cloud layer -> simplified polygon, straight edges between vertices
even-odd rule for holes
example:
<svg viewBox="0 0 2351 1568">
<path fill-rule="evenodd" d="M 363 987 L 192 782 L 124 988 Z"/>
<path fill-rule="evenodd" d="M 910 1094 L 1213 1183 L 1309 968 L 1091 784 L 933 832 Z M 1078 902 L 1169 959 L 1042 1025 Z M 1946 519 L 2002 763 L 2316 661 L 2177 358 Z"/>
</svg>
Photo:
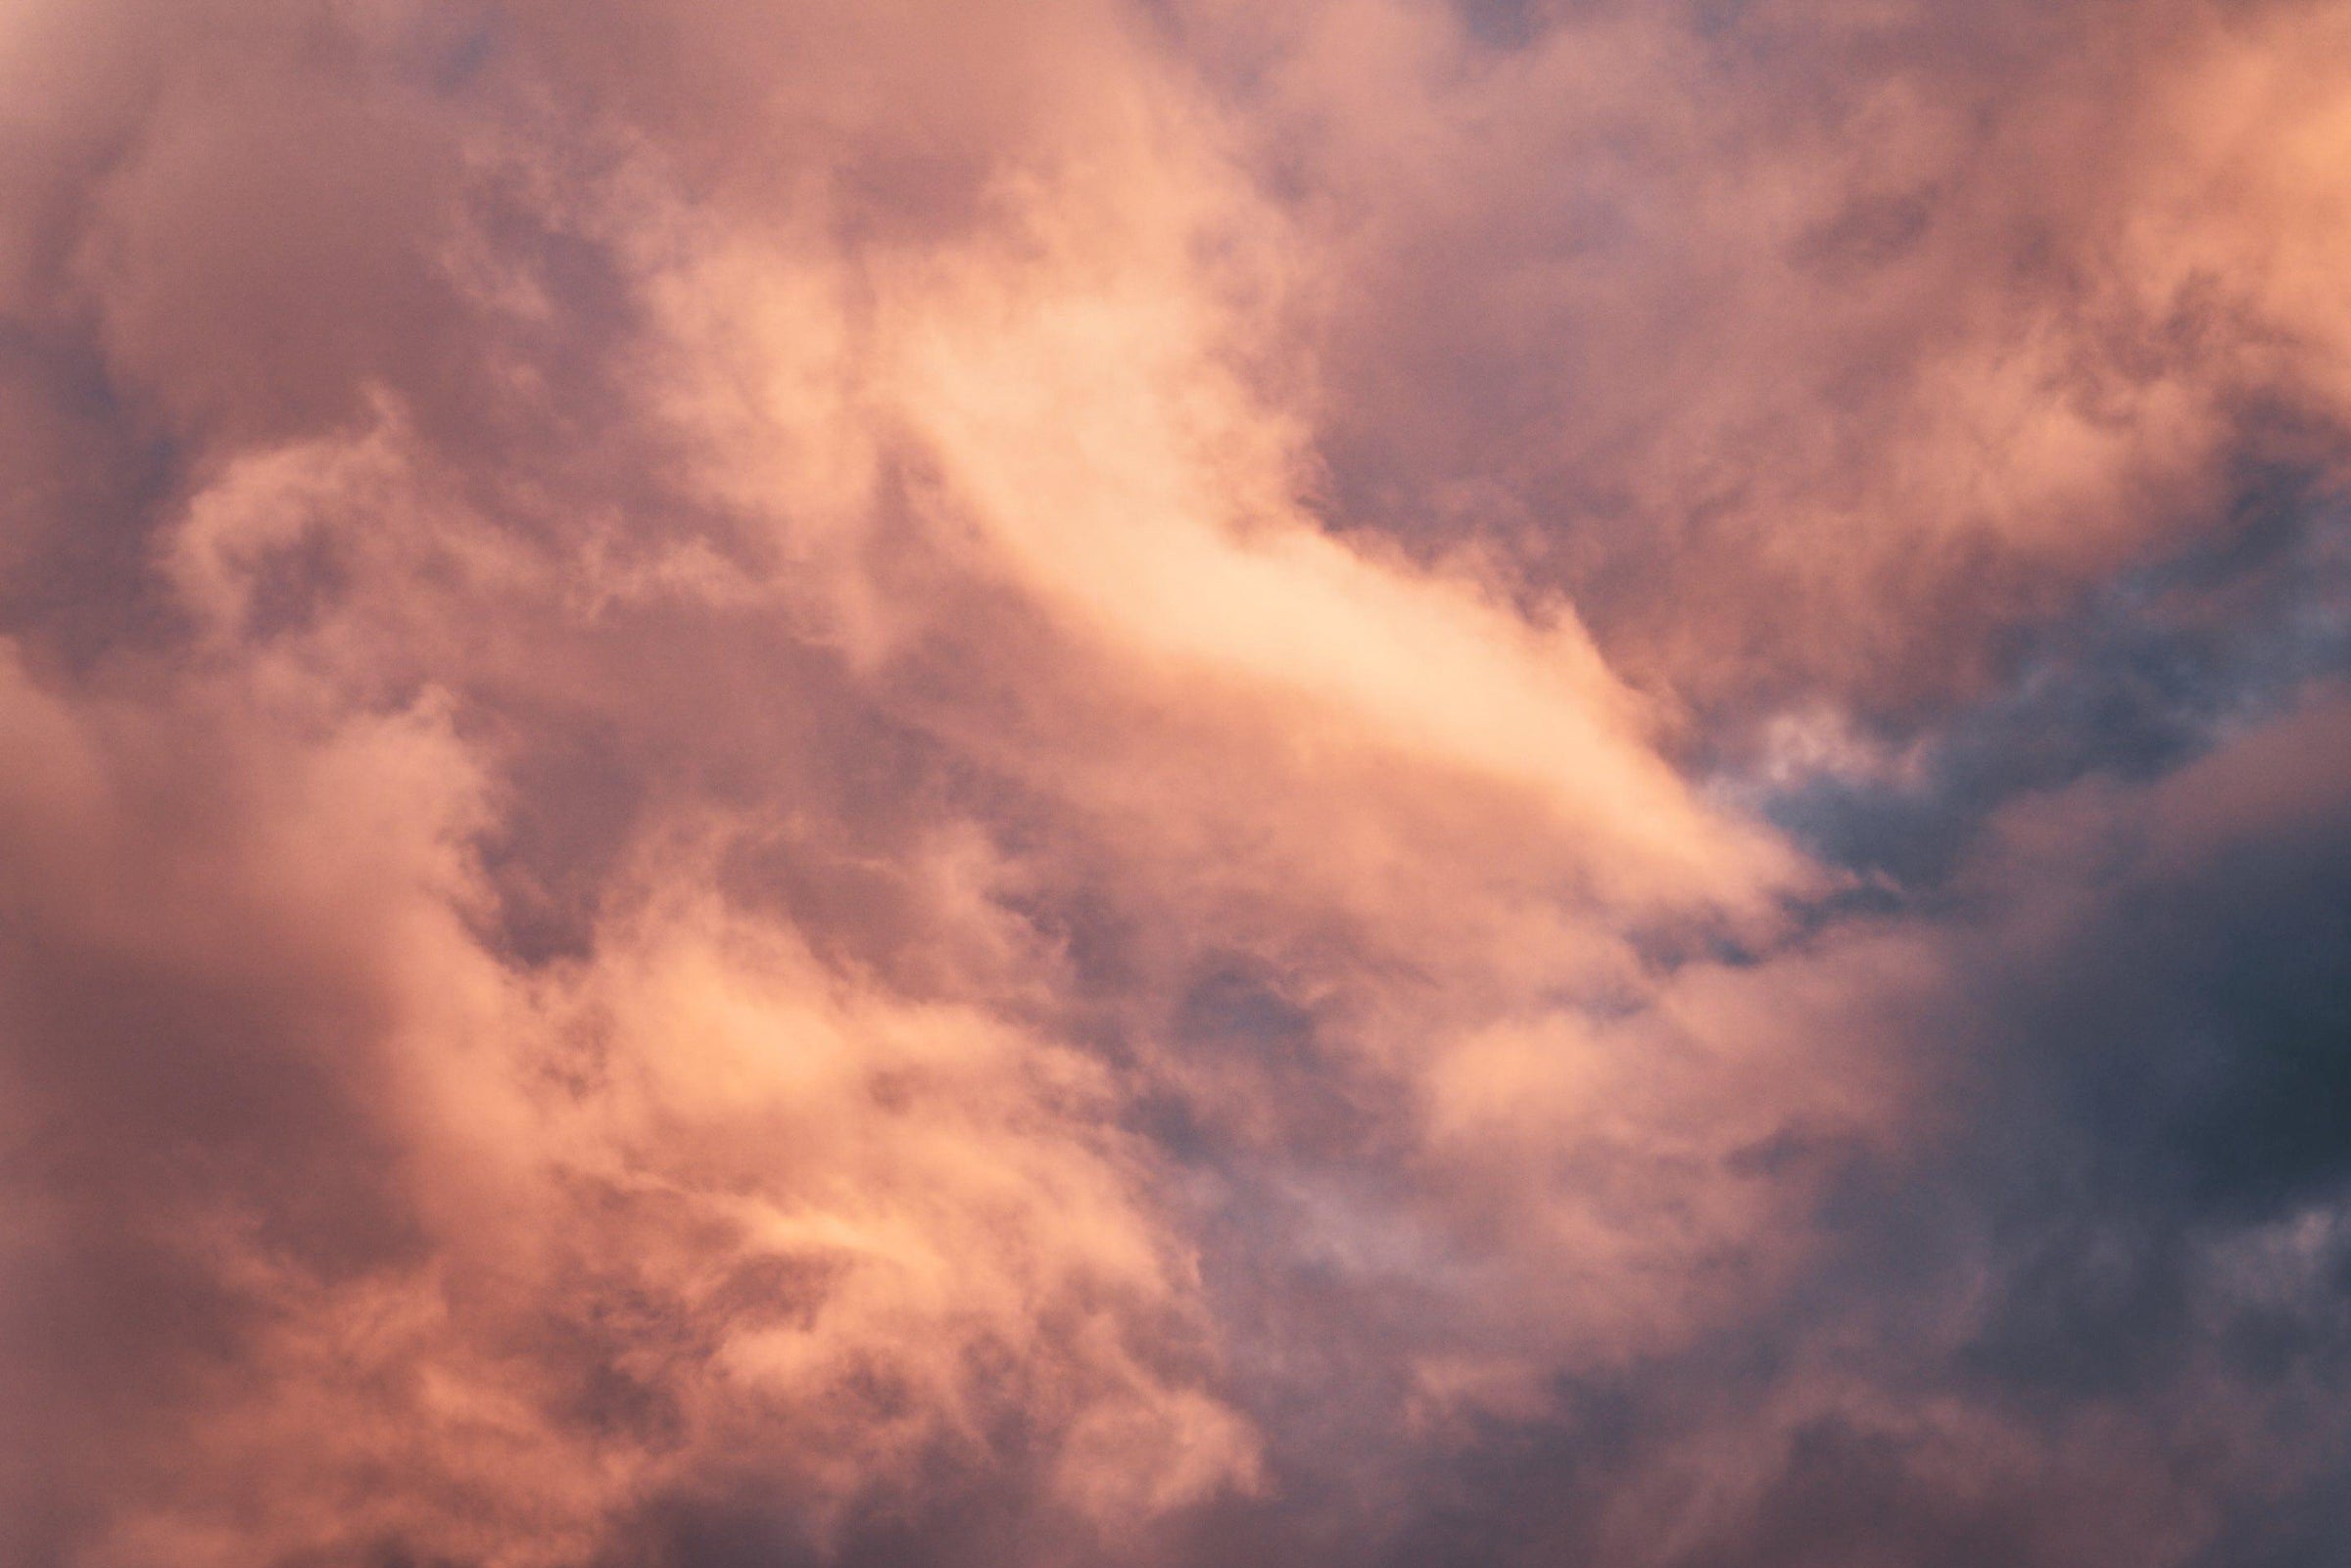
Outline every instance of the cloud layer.
<svg viewBox="0 0 2351 1568">
<path fill-rule="evenodd" d="M 0 11 L 0 1562 L 11 1568 L 853 1564 L 2319 1565 L 2351 1525 L 2351 350 L 2349 26 L 2318 3 L 1438 5 L 1434 0 L 1004 4 L 100 0 Z"/>
</svg>

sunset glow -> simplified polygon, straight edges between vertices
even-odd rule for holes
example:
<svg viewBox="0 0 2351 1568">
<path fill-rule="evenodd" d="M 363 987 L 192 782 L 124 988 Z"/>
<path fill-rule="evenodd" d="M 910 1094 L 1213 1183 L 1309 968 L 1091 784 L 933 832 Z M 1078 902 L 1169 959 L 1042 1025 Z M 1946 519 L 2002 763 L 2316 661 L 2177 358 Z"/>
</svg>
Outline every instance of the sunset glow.
<svg viewBox="0 0 2351 1568">
<path fill-rule="evenodd" d="M 2351 1558 L 2351 5 L 2286 0 L 0 0 L 0 1568 L 2338 1568 Z"/>
</svg>

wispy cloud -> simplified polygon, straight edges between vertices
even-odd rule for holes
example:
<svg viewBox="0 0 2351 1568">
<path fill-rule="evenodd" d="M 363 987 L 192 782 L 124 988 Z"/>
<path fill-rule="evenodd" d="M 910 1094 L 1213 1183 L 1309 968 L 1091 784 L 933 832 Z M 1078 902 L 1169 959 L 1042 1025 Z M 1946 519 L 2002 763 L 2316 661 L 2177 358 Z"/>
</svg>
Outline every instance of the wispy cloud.
<svg viewBox="0 0 2351 1568">
<path fill-rule="evenodd" d="M 2343 1470 L 2351 765 L 2344 730 L 2345 23 L 2305 3 L 1444 6 L 1427 0 L 929 3 L 22 4 L 0 30 L 0 1563 L 33 1565 L 1588 1562 L 1612 1568 L 2324 1561 Z"/>
</svg>

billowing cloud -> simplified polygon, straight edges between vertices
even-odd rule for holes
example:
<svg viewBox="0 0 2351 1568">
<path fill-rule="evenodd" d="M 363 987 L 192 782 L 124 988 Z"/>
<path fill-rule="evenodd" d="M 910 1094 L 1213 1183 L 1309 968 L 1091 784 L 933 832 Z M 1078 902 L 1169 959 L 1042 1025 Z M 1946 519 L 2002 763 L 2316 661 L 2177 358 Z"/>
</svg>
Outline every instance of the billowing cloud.
<svg viewBox="0 0 2351 1568">
<path fill-rule="evenodd" d="M 2322 1562 L 2346 1466 L 2346 1093 L 2345 412 L 2343 23 L 2310 4 L 1443 7 L 1428 0 L 938 5 L 107 1 L 0 18 L 0 1563 L 83 1565 L 1588 1562 L 1607 1566 Z"/>
</svg>

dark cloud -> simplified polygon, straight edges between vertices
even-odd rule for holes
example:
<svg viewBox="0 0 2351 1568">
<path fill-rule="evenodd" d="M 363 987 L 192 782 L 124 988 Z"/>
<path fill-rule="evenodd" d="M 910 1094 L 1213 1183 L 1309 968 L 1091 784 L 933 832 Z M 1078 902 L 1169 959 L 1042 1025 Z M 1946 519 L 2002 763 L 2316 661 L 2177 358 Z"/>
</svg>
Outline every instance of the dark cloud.
<svg viewBox="0 0 2351 1568">
<path fill-rule="evenodd" d="M 1773 817 L 1842 864 L 1922 888 L 1944 879 L 1993 812 L 2020 795 L 2061 788 L 2092 775 L 2143 783 L 2171 772 L 2293 700 L 2308 683 L 2351 669 L 2351 535 L 2339 496 L 2308 471 L 2250 474 L 2225 522 L 2191 548 L 2102 584 L 2075 612 L 2012 640 L 2010 684 L 1981 703 L 1877 728 L 1867 740 L 1883 756 L 1900 756 L 1899 768 L 1808 777 L 1770 802 Z"/>
</svg>

